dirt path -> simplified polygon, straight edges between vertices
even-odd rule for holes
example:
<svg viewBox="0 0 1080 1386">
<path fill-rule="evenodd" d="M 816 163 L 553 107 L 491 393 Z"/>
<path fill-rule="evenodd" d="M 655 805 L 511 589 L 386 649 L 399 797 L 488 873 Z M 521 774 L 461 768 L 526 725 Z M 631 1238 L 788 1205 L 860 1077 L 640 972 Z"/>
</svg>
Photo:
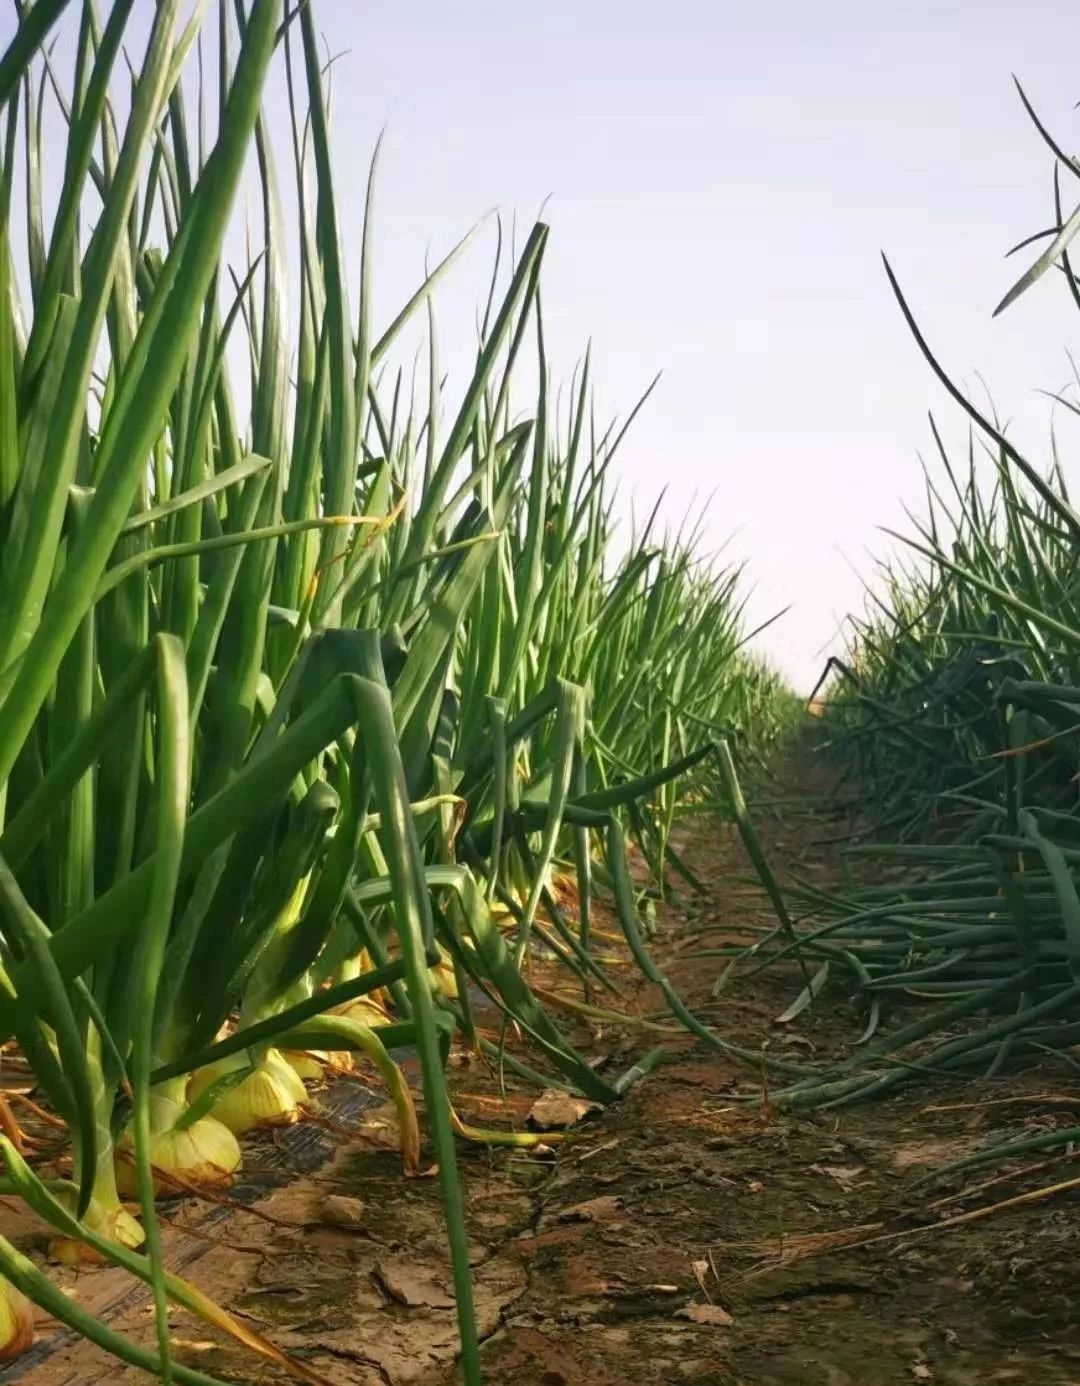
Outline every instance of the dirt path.
<svg viewBox="0 0 1080 1386">
<path fill-rule="evenodd" d="M 928 1215 L 896 1221 L 906 1184 L 926 1169 L 1007 1133 L 1075 1123 L 1080 1091 L 1063 1063 L 991 1084 L 926 1087 L 876 1106 L 796 1119 L 744 1101 L 761 1075 L 674 1029 L 667 1035 L 566 1014 L 566 1026 L 585 1054 L 613 1054 L 615 1066 L 663 1041 L 675 1057 L 609 1111 L 587 1115 L 570 1130 L 557 1156 L 470 1146 L 463 1155 L 487 1382 L 531 1386 L 657 1386 L 691 1381 L 701 1386 L 880 1386 L 925 1381 L 961 1386 L 989 1381 L 1080 1386 L 1080 1323 L 1074 1309 L 1080 1260 L 1080 1204 L 1075 1193 L 958 1225 L 916 1232 Z M 237 1207 L 208 1222 L 206 1207 L 188 1202 L 171 1214 L 170 1261 L 332 1382 L 366 1386 L 439 1386 L 453 1381 L 455 1337 L 435 1181 L 403 1181 L 384 1118 L 355 1083 L 344 1083 L 328 1099 L 338 1109 L 320 1150 L 336 1147 L 336 1161 L 313 1172 L 312 1135 L 264 1138 L 248 1156 L 257 1174 L 248 1193 L 261 1217 Z M 692 1008 L 731 1041 L 804 1060 L 839 1052 L 862 1028 L 853 1005 L 832 994 L 792 1024 L 775 1023 L 798 990 L 797 974 L 771 970 L 711 996 L 723 959 L 701 955 L 772 919 L 734 835 L 702 820 L 679 844 L 707 891 L 661 914 L 656 954 Z M 23 1386 L 120 1386 L 146 1379 L 80 1345 L 55 1336 L 34 1359 L 0 1377 Z M 762 839 L 777 866 L 828 881 L 837 871 L 833 850 L 819 844 L 838 827 L 803 811 L 761 816 Z M 537 1092 L 510 1083 L 504 1098 L 487 1066 L 474 1059 L 458 1063 L 454 1098 L 465 1119 L 492 1127 L 526 1115 Z M 286 1380 L 246 1359 L 185 1314 L 175 1316 L 182 1360 L 241 1383 Z M 151 1324 L 145 1295 L 119 1296 L 119 1279 L 97 1271 L 71 1279 L 81 1303 L 108 1310 L 111 1323 L 148 1342 Z M 800 1239 L 881 1224 L 913 1231 L 900 1239 L 798 1259 Z M 1069 1163 L 952 1201 L 936 1215 L 944 1219 L 1075 1174 Z M 611 964 L 628 991 L 627 1013 L 668 1027 L 661 1004 L 612 941 Z M 795 758 L 785 766 L 775 793 L 786 798 L 822 790 L 821 771 Z M 934 1190 L 933 1198 L 963 1190 L 956 1180 Z M 565 989 L 539 969 L 533 981 Z"/>
</svg>

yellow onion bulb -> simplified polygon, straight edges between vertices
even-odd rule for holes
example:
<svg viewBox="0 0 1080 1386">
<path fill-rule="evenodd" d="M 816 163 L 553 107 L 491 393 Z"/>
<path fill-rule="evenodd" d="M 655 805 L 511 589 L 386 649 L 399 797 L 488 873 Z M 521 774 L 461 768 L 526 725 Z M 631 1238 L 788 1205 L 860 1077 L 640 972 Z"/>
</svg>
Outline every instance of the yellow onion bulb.
<svg viewBox="0 0 1080 1386">
<path fill-rule="evenodd" d="M 369 996 L 362 996 L 334 1008 L 331 1014 L 338 1015 L 370 1028 L 388 1025 L 391 1019 L 387 1011 L 385 1010 Z"/>
<path fill-rule="evenodd" d="M 362 950 L 353 963 L 348 974 L 352 978 L 374 970 L 375 964 L 367 950 Z M 365 999 L 387 1011 L 391 1004 L 391 995 L 389 989 L 385 987 L 381 987 L 367 994 L 366 998 L 357 998 L 361 1000 Z M 345 1005 L 351 1005 L 356 1003 L 351 1001 Z"/>
<path fill-rule="evenodd" d="M 302 1081 L 318 1082 L 323 1078 L 325 1069 L 330 1061 L 330 1056 L 325 1051 L 303 1050 L 281 1050 L 281 1055 Z"/>
<path fill-rule="evenodd" d="M 155 1195 L 162 1196 L 184 1192 L 188 1186 L 204 1189 L 217 1189 L 229 1186 L 242 1163 L 242 1153 L 236 1137 L 224 1123 L 209 1115 L 183 1128 L 171 1127 L 152 1133 L 150 1153 Z M 134 1198 L 138 1196 L 138 1176 L 132 1153 L 131 1133 L 126 1133 L 119 1146 L 116 1167 L 117 1187 L 123 1196 Z"/>
<path fill-rule="evenodd" d="M 31 1304 L 21 1292 L 7 1279 L 0 1277 L 0 1364 L 12 1361 L 30 1348 L 34 1338 L 33 1312 Z"/>
<path fill-rule="evenodd" d="M 440 957 L 439 962 L 429 969 L 429 977 L 436 991 L 450 999 L 458 999 L 457 979 L 452 960 L 449 954 L 441 945 L 437 945 Z"/>
<path fill-rule="evenodd" d="M 349 1050 L 295 1050 L 290 1049 L 280 1051 L 282 1056 L 304 1082 L 319 1082 L 326 1078 L 328 1070 L 331 1075 L 351 1070 L 354 1066 L 354 1056 Z"/>
<path fill-rule="evenodd" d="M 106 1206 L 93 1199 L 83 1221 L 86 1227 L 105 1239 L 127 1249 L 135 1249 L 144 1242 L 144 1233 L 141 1224 L 119 1202 Z M 49 1256 L 55 1261 L 68 1266 L 104 1264 L 106 1258 L 95 1248 L 88 1243 L 70 1237 L 56 1237 L 49 1242 Z"/>
<path fill-rule="evenodd" d="M 307 1097 L 303 1081 L 277 1049 L 269 1049 L 247 1076 L 222 1092 L 213 1105 L 211 1115 L 237 1136 L 260 1127 L 290 1124 L 298 1120 Z M 243 1055 L 234 1055 L 199 1070 L 192 1077 L 191 1096 L 194 1100 L 211 1085 L 229 1073 L 248 1066 L 248 1061 Z"/>
</svg>

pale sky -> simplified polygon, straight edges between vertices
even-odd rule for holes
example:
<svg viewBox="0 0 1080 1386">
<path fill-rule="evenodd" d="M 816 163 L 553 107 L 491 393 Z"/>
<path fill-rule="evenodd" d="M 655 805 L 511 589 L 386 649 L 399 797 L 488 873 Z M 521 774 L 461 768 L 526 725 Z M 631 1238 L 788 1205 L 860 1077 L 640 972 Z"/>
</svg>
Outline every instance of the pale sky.
<svg viewBox="0 0 1080 1386">
<path fill-rule="evenodd" d="M 463 0 L 315 1 L 329 51 L 344 54 L 334 68 L 334 135 L 345 247 L 355 270 L 367 159 L 381 126 L 387 126 L 377 205 L 377 330 L 418 284 L 427 250 L 439 256 L 490 206 L 516 216 L 523 233 L 542 207 L 552 230 L 543 291 L 553 373 L 567 378 L 590 338 L 601 414 L 626 412 L 658 369 L 664 378 L 624 445 L 619 476 L 626 507 L 648 508 L 664 486 L 672 524 L 713 492 L 708 541 L 747 561 L 754 619 L 791 602 L 793 609 L 759 644 L 801 688 L 813 684 L 842 614 L 862 602 L 856 568 L 890 546 L 876 527 L 903 525 L 902 502 L 919 505 L 929 406 L 963 452 L 964 426 L 929 375 L 891 297 L 878 254 L 886 250 L 936 351 L 976 391 L 980 373 L 1039 461 L 1048 458 L 1049 402 L 1037 392 L 1069 382 L 1070 304 L 1051 276 L 994 323 L 991 309 L 1036 252 L 1005 263 L 1008 246 L 1051 220 L 1051 159 L 1023 111 L 1009 75 L 1014 70 L 1050 127 L 1069 149 L 1075 133 L 1074 8 L 1056 0 L 867 5 L 863 0 L 772 0 L 768 5 L 642 0 Z M 476 249 L 437 302 L 444 359 L 450 370 L 472 350 L 474 307 L 486 288 L 491 242 Z M 1070 211 L 1080 196 L 1076 180 L 1064 190 Z"/>
<path fill-rule="evenodd" d="M 1025 421 L 1040 458 L 1046 453 L 1049 404 L 1035 392 L 1067 383 L 1071 308 L 1050 278 L 993 324 L 990 312 L 1025 264 L 1002 259 L 1012 243 L 1049 222 L 1051 159 L 1022 110 L 1009 74 L 1014 70 L 1066 147 L 1077 127 L 1071 43 L 1076 13 L 1062 1 L 869 5 L 860 0 L 772 0 L 768 5 L 642 0 L 356 4 L 339 1 L 320 10 L 330 49 L 352 49 L 335 70 L 336 124 L 361 151 L 387 122 L 379 201 L 380 269 L 391 280 L 400 261 L 412 268 L 427 235 L 439 247 L 493 202 L 529 221 L 545 196 L 552 235 L 544 288 L 553 359 L 566 372 L 591 336 L 602 404 L 625 410 L 658 368 L 665 377 L 626 441 L 620 474 L 627 493 L 648 504 L 664 485 L 673 522 L 698 498 L 716 490 L 708 532 L 748 562 L 756 617 L 791 602 L 795 608 L 761 644 L 801 687 L 813 683 L 839 616 L 862 598 L 844 554 L 866 570 L 865 552 L 888 545 L 876 526 L 902 523 L 901 500 L 917 505 L 921 491 L 918 453 L 929 444 L 926 409 L 944 404 L 893 303 L 879 258 L 885 248 L 938 352 L 966 381 L 984 375 L 1002 414 Z M 941 417 L 961 446 L 965 434 L 950 406 Z"/>
</svg>

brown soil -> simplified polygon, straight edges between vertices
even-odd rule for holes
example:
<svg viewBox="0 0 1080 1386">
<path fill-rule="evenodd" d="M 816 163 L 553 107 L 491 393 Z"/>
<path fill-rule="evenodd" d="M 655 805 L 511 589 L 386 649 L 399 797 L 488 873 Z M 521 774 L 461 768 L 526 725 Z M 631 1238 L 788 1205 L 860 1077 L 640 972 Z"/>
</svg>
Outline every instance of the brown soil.
<svg viewBox="0 0 1080 1386">
<path fill-rule="evenodd" d="M 571 1127 L 557 1154 L 462 1146 L 486 1382 L 531 1386 L 645 1386 L 689 1382 L 704 1386 L 883 1386 L 924 1381 L 964 1386 L 993 1382 L 1080 1386 L 1080 1325 L 1073 1306 L 1080 1261 L 1079 1192 L 1070 1189 L 967 1221 L 944 1221 L 1076 1177 L 1067 1157 L 1034 1173 L 1016 1165 L 992 1187 L 976 1188 L 1003 1169 L 947 1180 L 913 1200 L 908 1190 L 920 1173 L 1012 1134 L 1077 1123 L 1075 1068 L 1060 1061 L 992 1083 L 923 1085 L 881 1104 L 797 1117 L 742 1100 L 759 1089 L 761 1072 L 697 1043 L 661 1015 L 662 1005 L 614 942 L 603 944 L 629 1000 L 595 1001 L 662 1024 L 669 1033 L 560 1015 L 584 1054 L 613 1056 L 613 1072 L 660 1041 L 674 1056 L 609 1111 L 588 1113 Z M 330 1382 L 367 1386 L 445 1386 L 455 1380 L 455 1335 L 436 1180 L 403 1180 L 384 1111 L 359 1083 L 347 1078 L 322 1095 L 331 1123 L 261 1137 L 247 1152 L 246 1208 L 184 1200 L 169 1211 L 168 1262 Z M 793 1023 L 776 1023 L 800 988 L 797 972 L 770 969 L 711 996 L 724 959 L 694 954 L 751 938 L 772 919 L 735 836 L 712 822 L 693 819 L 679 844 L 706 893 L 660 911 L 654 951 L 689 1005 L 729 1040 L 798 1062 L 839 1053 L 859 1035 L 861 1018 L 843 995 L 827 994 Z M 23 1386 L 124 1386 L 147 1378 L 43 1323 L 36 1352 L 0 1375 Z M 760 819 L 766 848 L 779 867 L 827 882 L 837 871 L 832 849 L 819 844 L 837 825 L 789 807 Z M 459 1055 L 454 1072 L 455 1102 L 467 1122 L 520 1129 L 537 1093 L 507 1079 L 506 1096 L 482 1060 Z M 285 1382 L 286 1373 L 255 1361 L 185 1312 L 173 1319 L 179 1360 L 229 1381 Z M 66 1273 L 77 1301 L 141 1342 L 153 1341 L 148 1297 L 116 1271 Z M 824 787 L 813 765 L 791 761 L 776 792 L 791 797 Z M 33 1245 L 32 1227 L 0 1207 L 0 1231 Z M 537 964 L 535 985 L 580 999 L 566 981 Z M 858 1248 L 840 1244 L 884 1234 L 889 1237 Z M 936 1210 L 928 1201 L 960 1195 Z"/>
</svg>

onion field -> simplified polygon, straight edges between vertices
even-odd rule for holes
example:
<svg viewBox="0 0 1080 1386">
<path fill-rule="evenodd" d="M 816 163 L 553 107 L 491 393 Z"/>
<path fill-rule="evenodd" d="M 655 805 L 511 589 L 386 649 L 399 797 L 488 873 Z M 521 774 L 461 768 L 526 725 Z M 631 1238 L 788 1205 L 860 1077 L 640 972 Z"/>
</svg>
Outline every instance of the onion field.
<svg viewBox="0 0 1080 1386">
<path fill-rule="evenodd" d="M 178 1346 L 169 1315 L 181 1310 L 288 1380 L 328 1378 L 170 1262 L 168 1209 L 191 1198 L 225 1201 L 271 1133 L 323 1119 L 326 1087 L 361 1081 L 391 1112 L 402 1199 L 437 1177 L 460 1381 L 484 1380 L 473 1249 L 460 1165 L 476 1156 L 549 1154 L 562 1135 L 497 1114 L 487 1126 L 459 1110 L 454 1066 L 475 1064 L 494 1084 L 606 1111 L 655 1084 L 686 1049 L 734 1065 L 746 1111 L 818 1113 L 936 1083 L 1012 1074 L 1080 1043 L 1080 526 L 1061 457 L 1032 461 L 950 381 L 892 280 L 919 347 L 972 425 L 970 454 L 938 458 L 945 476 L 877 576 L 844 656 L 832 659 L 814 712 L 752 650 L 743 570 L 710 559 L 700 529 L 666 530 L 654 514 L 629 531 L 616 504 L 620 443 L 647 395 L 614 422 L 597 415 L 590 353 L 566 370 L 546 352 L 542 286 L 549 229 L 487 221 L 417 274 L 415 290 L 388 318 L 376 314 L 378 152 L 369 166 L 364 224 L 342 224 L 344 160 L 321 32 L 333 5 L 272 0 L 201 4 L 37 0 L 22 4 L 0 64 L 0 1365 L 32 1359 L 42 1320 L 162 1382 L 222 1385 Z M 686 849 L 711 833 L 737 841 L 743 864 L 722 890 L 752 881 L 762 903 L 752 935 L 704 949 L 711 999 L 690 998 L 666 964 L 706 885 Z M 846 875 L 818 879 L 764 844 L 760 823 L 782 811 L 773 768 L 795 742 L 828 777 L 813 822 L 844 837 Z M 840 1051 L 792 1055 L 728 1030 L 725 1005 L 758 975 L 776 976 L 790 1004 L 783 1023 L 853 1007 L 860 1031 Z M 439 291 L 479 265 L 482 288 L 470 376 L 444 372 L 439 353 Z M 108 1271 L 145 1287 L 152 1333 L 129 1335 L 69 1288 Z M 1050 272 L 1080 306 L 1062 189 L 1050 227 L 1020 252 L 1035 260 L 1005 306 Z M 1032 1137 L 1031 1150 L 1065 1149 L 1078 1132 L 1060 1125 Z M 1043 131 L 1062 185 L 1080 169 Z M 1000 1163 L 1016 1145 L 988 1147 L 964 1166 Z M 287 134 L 275 139 L 267 114 L 271 89 Z"/>
</svg>

